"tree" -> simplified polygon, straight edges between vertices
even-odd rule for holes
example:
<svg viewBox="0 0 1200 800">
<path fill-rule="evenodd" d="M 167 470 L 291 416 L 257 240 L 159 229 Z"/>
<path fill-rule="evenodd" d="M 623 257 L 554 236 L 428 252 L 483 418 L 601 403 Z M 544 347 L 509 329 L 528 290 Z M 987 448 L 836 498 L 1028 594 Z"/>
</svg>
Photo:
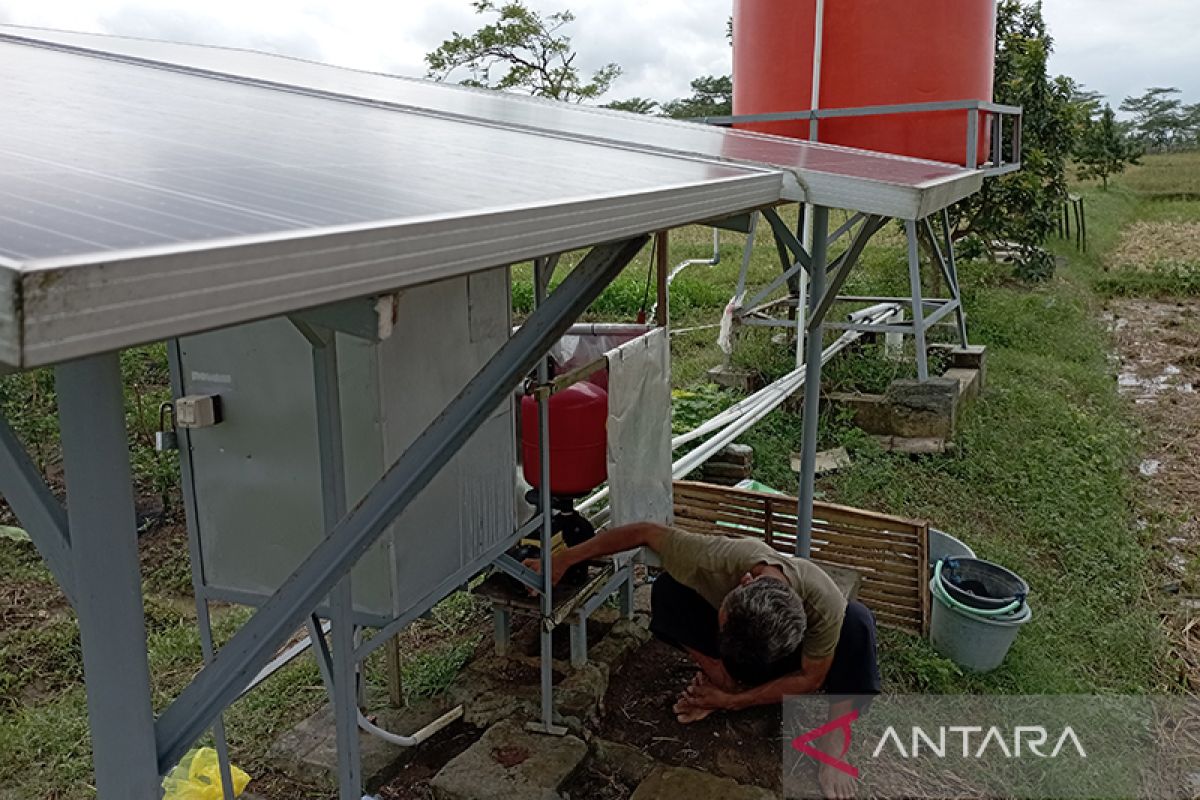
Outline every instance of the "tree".
<svg viewBox="0 0 1200 800">
<path fill-rule="evenodd" d="M 1103 191 L 1107 191 L 1109 176 L 1122 172 L 1128 164 L 1136 164 L 1140 152 L 1121 128 L 1111 107 L 1107 103 L 1097 120 L 1090 120 L 1080 140 L 1076 155 L 1078 166 L 1077 173 L 1080 180 L 1101 179 Z"/>
<path fill-rule="evenodd" d="M 656 101 L 648 98 L 636 97 L 615 101 L 601 105 L 603 108 L 649 115 L 659 108 L 660 104 Z"/>
<path fill-rule="evenodd" d="M 544 15 L 528 8 L 522 0 L 510 0 L 499 5 L 491 0 L 474 0 L 473 6 L 477 14 L 495 15 L 495 19 L 467 37 L 456 32 L 436 50 L 426 56 L 429 77 L 444 81 L 459 69 L 467 69 L 469 77 L 459 82 L 465 85 L 503 90 L 520 89 L 528 91 L 531 95 L 573 102 L 595 99 L 606 93 L 621 72 L 619 65 L 608 63 L 585 80 L 575 65 L 577 54 L 571 47 L 571 39 L 561 31 L 576 18 L 569 10 Z"/>
<path fill-rule="evenodd" d="M 691 81 L 692 96 L 667 102 L 662 107 L 663 115 L 675 118 L 685 118 L 719 116 L 726 116 L 732 114 L 733 92 L 732 76 L 701 76 Z"/>
<path fill-rule="evenodd" d="M 1149 149 L 1165 150 L 1188 138 L 1187 123 L 1188 111 L 1177 96 L 1181 91 L 1174 87 L 1151 87 L 1142 96 L 1125 98 L 1119 108 L 1133 115 L 1133 124 L 1139 140 Z"/>
<path fill-rule="evenodd" d="M 1026 4 L 1019 0 L 1000 0 L 997 11 L 995 92 L 998 103 L 1023 106 L 1023 169 L 1014 173 L 985 181 L 982 191 L 956 205 L 951 212 L 956 240 L 970 236 L 989 250 L 992 242 L 1003 241 L 1017 245 L 1017 275 L 1032 279 L 1046 278 L 1053 273 L 1054 260 L 1042 245 L 1055 229 L 1061 205 L 1066 196 L 1066 159 L 1072 151 L 1080 120 L 1078 107 L 1071 102 L 1080 87 L 1066 77 L 1050 78 L 1046 64 L 1054 46 L 1043 19 L 1040 1 Z"/>
</svg>

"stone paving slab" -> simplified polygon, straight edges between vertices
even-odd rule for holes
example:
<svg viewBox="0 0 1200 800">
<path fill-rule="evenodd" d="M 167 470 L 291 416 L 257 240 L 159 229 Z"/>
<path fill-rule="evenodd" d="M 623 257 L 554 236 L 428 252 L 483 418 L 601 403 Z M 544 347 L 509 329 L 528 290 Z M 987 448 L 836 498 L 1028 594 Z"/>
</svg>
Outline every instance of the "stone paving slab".
<svg viewBox="0 0 1200 800">
<path fill-rule="evenodd" d="M 742 785 L 733 780 L 686 768 L 658 767 L 636 789 L 630 800 L 722 800 L 780 800 L 780 796 L 766 789 Z"/>
<path fill-rule="evenodd" d="M 576 736 L 553 737 L 527 731 L 520 722 L 507 720 L 494 725 L 485 732 L 481 739 L 446 765 L 432 780 L 430 785 L 436 800 L 560 800 L 559 788 L 568 781 L 588 754 L 588 746 Z"/>
</svg>

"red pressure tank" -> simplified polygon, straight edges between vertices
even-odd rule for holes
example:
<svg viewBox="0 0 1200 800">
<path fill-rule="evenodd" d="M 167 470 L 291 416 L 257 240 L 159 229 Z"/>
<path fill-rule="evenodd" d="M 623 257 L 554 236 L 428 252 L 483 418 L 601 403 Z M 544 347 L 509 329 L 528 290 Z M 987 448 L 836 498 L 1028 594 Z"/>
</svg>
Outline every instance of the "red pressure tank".
<svg viewBox="0 0 1200 800">
<path fill-rule="evenodd" d="M 594 384 L 584 381 L 573 385 L 552 395 L 549 400 L 550 434 L 550 487 L 552 495 L 572 497 L 585 495 L 607 480 L 607 423 L 608 409 L 607 392 Z M 539 449 L 538 403 L 533 397 L 522 397 L 521 415 L 523 466 L 524 479 L 533 487 L 539 488 L 541 483 Z"/>
<path fill-rule="evenodd" d="M 989 101 L 993 98 L 995 0 L 825 0 L 818 107 L 827 109 L 975 99 Z M 817 0 L 734 0 L 734 115 L 808 110 L 811 106 Z M 818 138 L 823 142 L 954 163 L 966 163 L 967 111 L 952 111 L 826 120 L 820 122 Z M 745 129 L 807 139 L 808 120 L 796 122 L 738 125 Z M 986 115 L 981 115 L 980 154 L 986 153 Z"/>
</svg>

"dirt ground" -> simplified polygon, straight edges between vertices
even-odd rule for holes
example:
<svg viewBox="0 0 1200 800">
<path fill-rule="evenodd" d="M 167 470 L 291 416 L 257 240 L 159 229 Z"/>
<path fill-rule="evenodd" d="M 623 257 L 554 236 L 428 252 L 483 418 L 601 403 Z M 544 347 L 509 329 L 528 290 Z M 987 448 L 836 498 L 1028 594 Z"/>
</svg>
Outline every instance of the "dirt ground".
<svg viewBox="0 0 1200 800">
<path fill-rule="evenodd" d="M 696 673 L 696 668 L 686 655 L 654 639 L 631 656 L 622 670 L 612 677 L 605 700 L 605 714 L 598 731 L 601 737 L 631 746 L 667 764 L 700 770 L 778 791 L 782 781 L 782 752 L 781 711 L 779 707 L 752 709 L 734 713 L 719 713 L 685 727 L 676 721 L 671 707 Z"/>
<path fill-rule="evenodd" d="M 1137 503 L 1141 510 L 1140 527 L 1154 532 L 1153 545 L 1162 562 L 1163 586 L 1155 587 L 1174 599 L 1164 620 L 1180 663 L 1181 679 L 1194 690 L 1200 690 L 1200 300 L 1161 302 L 1141 300 L 1112 301 L 1108 318 L 1113 330 L 1119 367 L 1119 390 L 1132 401 L 1143 429 L 1144 457 L 1138 468 L 1142 479 Z"/>
</svg>

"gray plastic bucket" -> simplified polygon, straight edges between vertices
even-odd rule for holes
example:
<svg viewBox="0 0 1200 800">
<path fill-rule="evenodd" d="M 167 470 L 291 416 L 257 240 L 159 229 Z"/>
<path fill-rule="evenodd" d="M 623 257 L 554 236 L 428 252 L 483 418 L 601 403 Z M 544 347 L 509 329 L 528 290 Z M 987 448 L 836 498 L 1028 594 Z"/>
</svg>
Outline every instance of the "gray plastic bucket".
<svg viewBox="0 0 1200 800">
<path fill-rule="evenodd" d="M 1033 613 L 1027 604 L 1018 612 L 1011 616 L 989 618 L 975 615 L 951 606 L 936 592 L 931 579 L 930 588 L 933 597 L 930 636 L 934 649 L 966 669 L 977 672 L 988 672 L 1000 666 L 1022 626 L 1030 621 Z"/>
<path fill-rule="evenodd" d="M 974 550 L 959 539 L 941 530 L 930 528 L 928 540 L 928 558 L 932 575 L 932 567 L 937 561 L 947 558 L 957 557 L 976 558 Z"/>
</svg>

